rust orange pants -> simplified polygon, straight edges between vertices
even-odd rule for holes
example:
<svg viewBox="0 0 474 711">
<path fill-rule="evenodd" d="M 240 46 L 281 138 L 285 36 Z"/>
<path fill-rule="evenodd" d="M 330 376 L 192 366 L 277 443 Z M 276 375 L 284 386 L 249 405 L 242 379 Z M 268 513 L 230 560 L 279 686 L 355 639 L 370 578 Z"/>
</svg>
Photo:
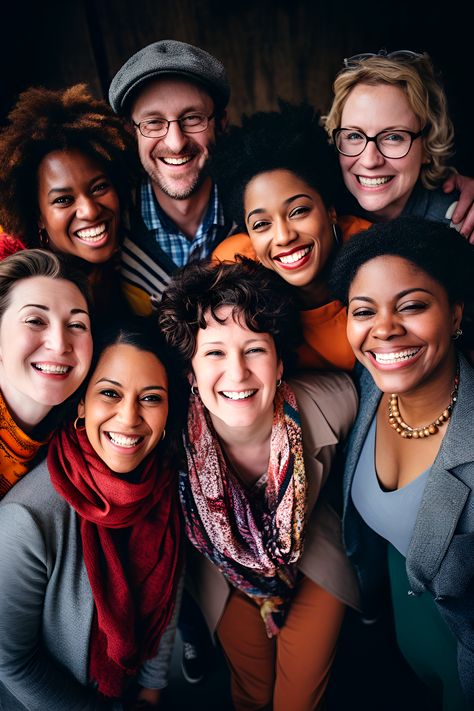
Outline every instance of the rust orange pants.
<svg viewBox="0 0 474 711">
<path fill-rule="evenodd" d="M 258 606 L 237 590 L 233 591 L 217 629 L 217 633 L 231 670 L 231 692 L 236 711 L 312 711 L 323 708 L 323 699 L 336 649 L 337 641 L 345 610 L 344 604 L 309 579 L 304 577 L 299 584 L 284 625 L 277 637 L 268 639 Z"/>
</svg>

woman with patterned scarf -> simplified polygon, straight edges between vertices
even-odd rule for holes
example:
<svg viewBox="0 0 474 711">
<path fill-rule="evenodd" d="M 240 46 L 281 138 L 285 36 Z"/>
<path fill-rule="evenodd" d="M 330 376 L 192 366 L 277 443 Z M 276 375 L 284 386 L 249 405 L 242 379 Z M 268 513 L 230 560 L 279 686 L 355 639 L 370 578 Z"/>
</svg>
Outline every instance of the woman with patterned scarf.
<svg viewBox="0 0 474 711">
<path fill-rule="evenodd" d="M 46 460 L 10 491 L 0 504 L 0 521 L 2 594 L 0 601 L 0 707 L 5 710 L 32 709 L 116 709 L 157 708 L 161 690 L 165 685 L 175 632 L 175 613 L 180 574 L 180 526 L 176 476 L 171 448 L 177 428 L 171 371 L 165 344 L 156 332 L 135 321 L 108 329 L 100 338 L 95 363 L 75 421 L 66 423 L 52 438 Z"/>
<path fill-rule="evenodd" d="M 187 556 L 187 578 L 212 632 L 216 632 L 231 668 L 232 694 L 235 708 L 307 711 L 321 707 L 346 603 L 357 607 L 358 590 L 340 541 L 340 520 L 329 503 L 330 493 L 327 479 L 340 441 L 345 437 L 356 413 L 357 399 L 351 379 L 345 373 L 302 373 L 290 381 L 286 380 L 300 334 L 299 315 L 285 284 L 275 273 L 244 257 L 238 263 L 188 265 L 176 275 L 164 295 L 159 312 L 160 325 L 169 343 L 180 351 L 191 387 L 187 428 L 184 437 L 188 468 L 180 473 L 179 489 L 187 536 L 192 545 Z"/>
</svg>

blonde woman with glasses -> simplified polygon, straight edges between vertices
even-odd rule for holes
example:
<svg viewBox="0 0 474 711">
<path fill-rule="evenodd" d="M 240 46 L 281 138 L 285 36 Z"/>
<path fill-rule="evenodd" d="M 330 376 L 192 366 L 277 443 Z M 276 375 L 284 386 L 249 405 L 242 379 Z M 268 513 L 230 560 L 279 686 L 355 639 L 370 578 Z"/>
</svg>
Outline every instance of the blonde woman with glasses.
<svg viewBox="0 0 474 711">
<path fill-rule="evenodd" d="M 454 129 L 449 115 L 445 93 L 429 56 L 408 50 L 389 52 L 382 50 L 376 54 L 363 53 L 344 60 L 344 67 L 338 74 L 333 85 L 334 97 L 331 108 L 325 119 L 325 127 L 338 152 L 345 186 L 360 206 L 355 206 L 353 201 L 341 212 L 359 214 L 373 222 L 385 221 L 408 214 L 451 224 L 473 241 L 474 216 L 472 188 L 474 181 L 459 176 L 453 179 L 449 160 L 453 153 Z M 463 194 L 457 208 L 459 192 L 444 192 L 455 185 Z"/>
</svg>

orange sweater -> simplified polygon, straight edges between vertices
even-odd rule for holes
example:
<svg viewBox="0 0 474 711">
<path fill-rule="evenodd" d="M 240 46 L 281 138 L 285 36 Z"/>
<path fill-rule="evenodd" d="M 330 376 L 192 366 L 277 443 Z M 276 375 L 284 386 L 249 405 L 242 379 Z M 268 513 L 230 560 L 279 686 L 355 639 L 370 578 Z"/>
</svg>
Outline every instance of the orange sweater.
<svg viewBox="0 0 474 711">
<path fill-rule="evenodd" d="M 301 311 L 304 341 L 298 351 L 298 363 L 301 368 L 339 369 L 350 371 L 354 366 L 355 358 L 346 336 L 346 327 L 347 319 L 346 308 L 338 301 L 332 301 L 322 306 L 314 309 Z M 237 253 L 256 260 L 256 255 L 248 235 L 241 233 L 229 237 L 217 246 L 212 256 L 214 261 L 234 261 Z M 350 216 L 344 216 L 337 219 L 341 229 L 344 242 L 354 234 L 370 227 L 371 223 L 361 218 Z"/>
<path fill-rule="evenodd" d="M 38 442 L 32 439 L 20 429 L 13 419 L 7 408 L 2 395 L 0 391 L 0 499 L 28 472 L 32 461 L 45 442 Z"/>
</svg>

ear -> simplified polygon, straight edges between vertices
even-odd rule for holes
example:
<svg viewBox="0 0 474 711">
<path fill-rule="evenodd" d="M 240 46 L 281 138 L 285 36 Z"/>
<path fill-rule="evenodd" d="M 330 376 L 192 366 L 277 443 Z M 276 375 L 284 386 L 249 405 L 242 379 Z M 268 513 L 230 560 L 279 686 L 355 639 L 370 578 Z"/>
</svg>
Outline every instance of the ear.
<svg viewBox="0 0 474 711">
<path fill-rule="evenodd" d="M 328 210 L 328 214 L 330 222 L 333 224 L 337 224 L 337 216 L 336 211 L 334 207 L 330 207 Z"/>
<path fill-rule="evenodd" d="M 85 404 L 83 399 L 81 399 L 77 407 L 77 413 L 79 418 L 85 418 Z"/>
<path fill-rule="evenodd" d="M 282 379 L 283 375 L 284 367 L 282 362 L 281 359 L 278 361 L 277 370 L 277 380 L 278 380 Z"/>
<path fill-rule="evenodd" d="M 462 319 L 464 307 L 464 303 L 455 303 L 452 310 L 453 318 L 453 335 L 460 326 Z"/>
<path fill-rule="evenodd" d="M 193 371 L 191 370 L 186 376 L 189 383 L 191 387 L 193 387 L 197 385 L 197 382 Z"/>
<path fill-rule="evenodd" d="M 44 221 L 43 220 L 40 214 L 38 217 L 37 224 L 39 229 L 45 229 Z"/>
<path fill-rule="evenodd" d="M 227 110 L 224 110 L 223 114 L 218 124 L 219 129 L 218 133 L 224 133 L 227 129 L 229 124 L 229 120 L 227 112 Z"/>
</svg>

